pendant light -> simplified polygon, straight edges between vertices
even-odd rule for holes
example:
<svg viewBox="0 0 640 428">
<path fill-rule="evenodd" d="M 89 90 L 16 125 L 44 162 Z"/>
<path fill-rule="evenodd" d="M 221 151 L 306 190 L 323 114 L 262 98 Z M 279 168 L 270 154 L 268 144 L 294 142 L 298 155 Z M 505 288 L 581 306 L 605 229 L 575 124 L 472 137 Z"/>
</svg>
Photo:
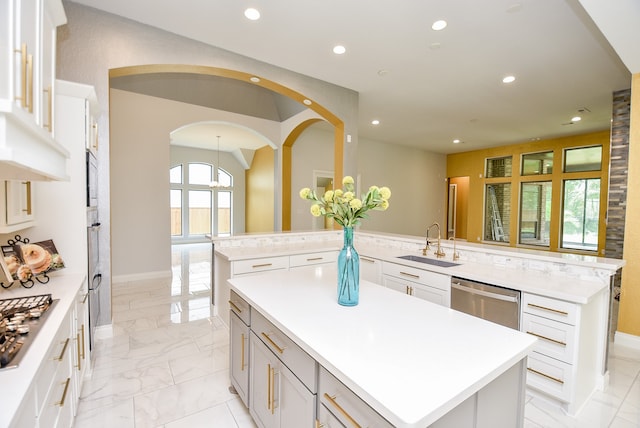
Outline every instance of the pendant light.
<svg viewBox="0 0 640 428">
<path fill-rule="evenodd" d="M 209 187 L 214 188 L 221 188 L 226 187 L 220 183 L 217 178 L 219 178 L 220 160 L 220 136 L 217 136 L 217 159 L 216 170 L 217 176 L 209 185 Z"/>
</svg>

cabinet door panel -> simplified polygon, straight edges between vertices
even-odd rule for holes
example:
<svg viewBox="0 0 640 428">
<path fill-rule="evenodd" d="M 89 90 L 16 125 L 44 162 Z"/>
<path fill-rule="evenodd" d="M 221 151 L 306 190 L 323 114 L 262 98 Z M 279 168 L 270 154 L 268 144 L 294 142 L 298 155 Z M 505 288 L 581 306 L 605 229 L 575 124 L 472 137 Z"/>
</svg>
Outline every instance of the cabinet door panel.
<svg viewBox="0 0 640 428">
<path fill-rule="evenodd" d="M 250 368 L 249 405 L 250 413 L 255 423 L 262 428 L 269 428 L 276 427 L 276 421 L 275 410 L 272 405 L 273 401 L 272 395 L 274 391 L 274 386 L 272 381 L 274 377 L 272 370 L 275 370 L 277 360 L 271 351 L 252 333 L 250 333 Z"/>
<path fill-rule="evenodd" d="M 296 377 L 284 364 L 281 364 L 279 369 L 278 378 L 278 392 L 275 398 L 275 405 L 280 415 L 280 428 L 292 428 L 313 427 L 315 412 L 315 401 L 314 396 Z"/>
<path fill-rule="evenodd" d="M 231 382 L 244 404 L 248 407 L 249 373 L 249 329 L 234 312 L 231 312 L 230 319 L 230 335 L 231 339 L 230 360 L 230 370 Z"/>
</svg>

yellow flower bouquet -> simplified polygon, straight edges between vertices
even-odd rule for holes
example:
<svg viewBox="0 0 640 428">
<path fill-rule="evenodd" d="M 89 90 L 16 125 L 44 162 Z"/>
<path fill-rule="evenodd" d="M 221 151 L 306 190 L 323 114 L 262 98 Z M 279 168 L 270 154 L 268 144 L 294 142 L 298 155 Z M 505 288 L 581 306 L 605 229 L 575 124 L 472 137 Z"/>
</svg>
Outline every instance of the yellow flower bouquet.
<svg viewBox="0 0 640 428">
<path fill-rule="evenodd" d="M 342 181 L 343 189 L 329 190 L 325 192 L 323 196 L 318 196 L 315 191 L 308 188 L 304 188 L 300 190 L 300 198 L 313 201 L 313 203 L 310 209 L 312 215 L 316 217 L 323 216 L 334 219 L 337 223 L 343 227 L 353 227 L 360 224 L 360 220 L 368 217 L 367 212 L 372 209 L 379 210 L 385 210 L 390 206 L 388 201 L 391 196 L 391 190 L 387 187 L 383 187 L 371 186 L 365 195 L 361 198 L 356 197 L 354 189 L 354 179 L 350 176 L 345 176 Z"/>
</svg>

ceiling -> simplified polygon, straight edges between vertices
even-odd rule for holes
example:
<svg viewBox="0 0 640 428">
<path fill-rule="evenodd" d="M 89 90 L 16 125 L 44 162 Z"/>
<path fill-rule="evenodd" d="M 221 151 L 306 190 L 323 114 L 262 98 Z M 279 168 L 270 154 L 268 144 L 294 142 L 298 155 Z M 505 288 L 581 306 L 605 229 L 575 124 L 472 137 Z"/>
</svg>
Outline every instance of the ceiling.
<svg viewBox="0 0 640 428">
<path fill-rule="evenodd" d="M 73 0 L 80 3 L 271 64 L 357 91 L 359 95 L 358 133 L 361 138 L 416 147 L 439 153 L 450 153 L 609 129 L 610 125 L 612 92 L 631 87 L 631 73 L 584 10 L 578 0 L 330 0 L 167 0 L 141 1 L 119 0 Z M 296 109 L 281 99 L 270 103 L 280 116 L 290 114 Z M 263 16 L 257 21 L 247 21 L 242 12 L 249 6 L 258 8 Z M 640 17 L 640 3 L 635 0 L 616 0 L 629 5 L 630 13 Z M 432 31 L 431 23 L 444 18 L 449 24 L 443 31 Z M 335 43 L 344 45 L 347 52 L 339 56 L 331 52 Z M 631 43 L 639 37 L 622 43 L 634 53 L 639 49 Z M 515 75 L 516 81 L 510 84 L 501 83 L 505 75 Z M 180 101 L 198 103 L 196 99 L 184 98 L 185 90 Z M 374 118 L 381 122 L 376 127 L 370 123 Z M 579 121 L 570 120 L 577 115 L 583 118 Z"/>
</svg>

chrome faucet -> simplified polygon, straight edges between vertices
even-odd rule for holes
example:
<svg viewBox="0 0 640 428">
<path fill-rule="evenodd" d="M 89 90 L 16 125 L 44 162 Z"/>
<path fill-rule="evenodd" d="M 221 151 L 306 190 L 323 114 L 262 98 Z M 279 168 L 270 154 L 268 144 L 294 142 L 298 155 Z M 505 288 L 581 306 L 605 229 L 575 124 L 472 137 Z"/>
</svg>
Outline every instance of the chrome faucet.
<svg viewBox="0 0 640 428">
<path fill-rule="evenodd" d="M 427 255 L 427 251 L 429 250 L 429 232 L 431 228 L 436 227 L 438 232 L 437 243 L 437 248 L 435 252 L 433 253 L 438 257 L 444 257 L 446 253 L 442 250 L 441 245 L 441 233 L 439 223 L 435 222 L 427 228 L 426 239 L 426 245 L 424 249 L 423 250 L 423 255 Z"/>
</svg>

